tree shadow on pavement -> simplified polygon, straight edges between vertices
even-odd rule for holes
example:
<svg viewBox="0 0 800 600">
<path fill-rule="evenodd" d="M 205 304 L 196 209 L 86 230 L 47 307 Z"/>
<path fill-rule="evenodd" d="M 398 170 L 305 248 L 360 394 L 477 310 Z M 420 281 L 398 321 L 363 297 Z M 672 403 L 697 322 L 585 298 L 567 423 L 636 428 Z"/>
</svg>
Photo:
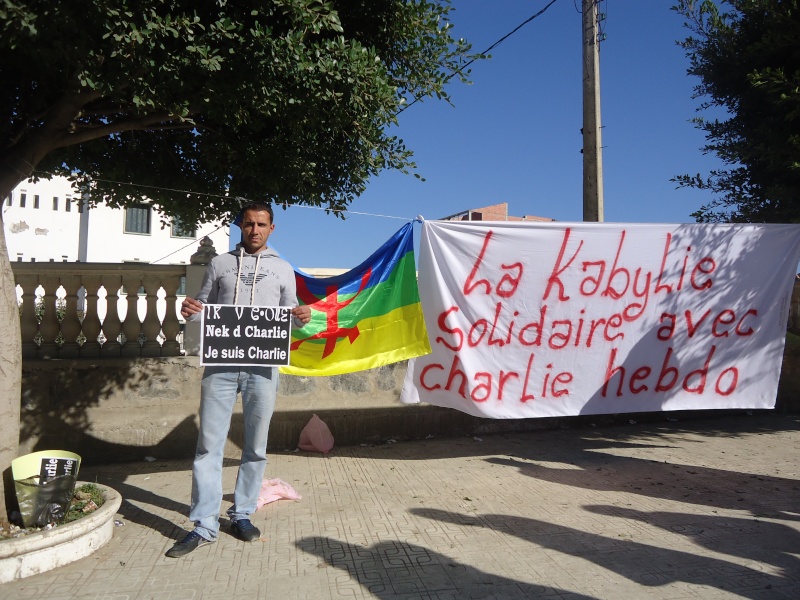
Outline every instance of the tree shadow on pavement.
<svg viewBox="0 0 800 600">
<path fill-rule="evenodd" d="M 152 529 L 168 539 L 179 539 L 185 532 L 180 522 L 189 523 L 187 519 L 191 488 L 190 474 L 193 461 L 157 461 L 141 463 L 125 463 L 108 466 L 90 466 L 81 470 L 81 479 L 96 482 L 102 485 L 107 485 L 122 495 L 122 503 L 118 513 L 127 521 Z M 170 496 L 157 494 L 142 486 L 129 482 L 130 477 L 151 474 L 155 477 L 173 477 L 180 472 L 185 472 L 187 481 L 185 486 L 181 485 L 181 501 Z M 175 522 L 159 515 L 166 510 L 176 514 Z M 231 459 L 224 459 L 223 467 L 239 465 L 239 461 Z M 156 489 L 162 488 L 164 484 L 156 484 Z"/>
<path fill-rule="evenodd" d="M 742 558 L 752 561 L 769 564 L 787 573 L 800 573 L 800 559 L 796 553 L 800 546 L 800 532 L 786 525 L 757 519 L 667 512 L 659 511 L 648 512 L 622 507 L 602 505 L 593 505 L 582 508 L 592 513 L 615 518 L 634 520 L 660 528 L 669 533 L 684 536 L 696 544 L 716 553 Z"/>
<path fill-rule="evenodd" d="M 647 459 L 621 456 L 604 452 L 601 450 L 625 447 L 615 443 L 604 447 L 593 444 L 588 447 L 576 448 L 570 459 L 570 468 L 558 468 L 541 464 L 553 461 L 566 462 L 561 451 L 528 453 L 506 458 L 493 457 L 486 459 L 488 463 L 513 467 L 523 475 L 556 484 L 598 491 L 620 492 L 705 506 L 734 510 L 747 510 L 754 516 L 795 520 L 800 520 L 798 500 L 800 496 L 800 482 L 794 479 L 724 470 L 696 465 L 675 464 Z"/>
<path fill-rule="evenodd" d="M 111 467 L 91 466 L 81 470 L 81 479 L 87 480 L 111 487 L 121 495 L 122 501 L 119 511 L 124 520 L 153 530 L 170 539 L 178 538 L 182 532 L 180 526 L 156 513 L 166 509 L 181 515 L 188 515 L 188 504 L 150 491 L 140 486 L 127 482 L 129 476 L 150 473 L 155 474 L 163 470 L 159 468 L 159 463 L 128 463 Z M 147 510 L 146 506 L 158 507 L 159 511 Z M 187 502 L 189 498 L 189 488 L 185 495 Z M 189 470 L 192 464 L 188 464 Z"/>
<path fill-rule="evenodd" d="M 485 419 L 481 431 L 453 437 L 435 436 L 410 441 L 413 449 L 404 456 L 398 453 L 406 444 L 375 444 L 366 449 L 355 446 L 337 446 L 335 450 L 357 456 L 368 454 L 370 458 L 399 460 L 421 460 L 490 455 L 512 450 L 533 457 L 543 453 L 569 455 L 581 450 L 600 450 L 613 447 L 628 448 L 674 448 L 677 436 L 681 437 L 681 443 L 701 444 L 709 439 L 724 437 L 746 439 L 751 436 L 792 431 L 800 432 L 800 416 L 777 414 L 771 411 L 739 414 L 709 415 L 709 411 L 682 411 L 675 413 L 632 413 L 624 415 L 596 415 L 564 419 L 561 425 L 553 424 L 533 430 L 497 431 L 492 428 L 497 420 Z M 381 455 L 380 450 L 389 448 L 392 454 Z M 544 421 L 539 419 L 523 419 L 519 421 Z"/>
<path fill-rule="evenodd" d="M 306 537 L 297 541 L 296 545 L 301 551 L 321 558 L 328 565 L 344 572 L 373 597 L 385 600 L 393 600 L 410 597 L 465 598 L 500 598 L 512 600 L 545 597 L 555 597 L 567 600 L 594 600 L 593 597 L 547 586 L 542 586 L 488 573 L 466 564 L 460 563 L 444 555 L 421 546 L 399 541 L 384 541 L 369 547 L 353 544 L 326 537 Z M 336 583 L 348 588 L 351 582 L 337 577 Z"/>
<path fill-rule="evenodd" d="M 512 535 L 543 548 L 583 559 L 619 575 L 643 587 L 650 588 L 679 583 L 714 588 L 746 598 L 763 599 L 770 590 L 780 593 L 780 587 L 797 586 L 796 570 L 779 575 L 716 558 L 655 546 L 626 539 L 605 536 L 539 520 L 511 515 L 490 514 L 473 516 L 436 509 L 418 509 L 411 509 L 412 514 L 440 522 L 487 528 L 506 535 Z"/>
<path fill-rule="evenodd" d="M 82 461 L 80 479 L 107 485 L 122 495 L 122 502 L 119 512 L 125 520 L 153 529 L 171 540 L 181 537 L 185 532 L 179 523 L 162 517 L 143 507 L 148 506 L 173 512 L 184 520 L 188 516 L 191 484 L 192 459 L 160 460 L 153 457 L 171 455 L 170 449 L 190 438 L 193 444 L 197 437 L 197 428 L 194 417 L 187 417 L 161 441 L 156 445 L 135 447 L 92 438 L 92 461 Z M 179 472 L 188 474 L 186 486 L 181 488 L 180 496 L 185 502 L 153 493 L 144 487 L 129 482 L 132 476 L 164 476 L 168 473 L 172 474 L 173 480 Z M 226 457 L 223 461 L 223 467 L 238 467 L 240 460 Z M 113 462 L 118 456 L 136 456 L 142 459 L 128 462 Z M 84 446 L 88 446 L 90 435 L 83 433 Z M 187 455 L 193 455 L 193 446 Z M 232 436 L 230 441 L 237 442 Z"/>
</svg>

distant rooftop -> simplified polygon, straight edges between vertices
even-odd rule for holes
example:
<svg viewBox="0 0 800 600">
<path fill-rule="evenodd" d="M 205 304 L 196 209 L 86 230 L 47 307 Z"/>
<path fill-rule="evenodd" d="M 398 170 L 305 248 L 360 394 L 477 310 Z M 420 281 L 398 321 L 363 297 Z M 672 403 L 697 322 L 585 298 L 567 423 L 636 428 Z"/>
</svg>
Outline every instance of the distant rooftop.
<svg viewBox="0 0 800 600">
<path fill-rule="evenodd" d="M 523 221 L 546 222 L 556 221 L 551 218 L 530 215 L 518 216 L 513 216 L 508 214 L 508 203 L 504 202 L 497 204 L 480 208 L 470 209 L 448 216 L 442 218 L 441 220 L 456 221 Z"/>
</svg>

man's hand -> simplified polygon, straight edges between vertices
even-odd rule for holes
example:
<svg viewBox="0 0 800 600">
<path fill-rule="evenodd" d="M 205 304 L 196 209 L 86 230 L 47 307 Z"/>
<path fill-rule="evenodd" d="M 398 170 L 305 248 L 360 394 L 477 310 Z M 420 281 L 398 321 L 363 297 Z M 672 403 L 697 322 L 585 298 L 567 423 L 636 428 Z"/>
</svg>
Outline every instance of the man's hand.
<svg viewBox="0 0 800 600">
<path fill-rule="evenodd" d="M 189 318 L 189 317 L 202 311 L 203 307 L 203 304 L 195 299 L 190 297 L 186 297 L 181 306 L 181 315 L 185 318 Z"/>
<path fill-rule="evenodd" d="M 311 308 L 307 305 L 300 305 L 291 309 L 292 315 L 305 325 L 311 320 Z"/>
</svg>

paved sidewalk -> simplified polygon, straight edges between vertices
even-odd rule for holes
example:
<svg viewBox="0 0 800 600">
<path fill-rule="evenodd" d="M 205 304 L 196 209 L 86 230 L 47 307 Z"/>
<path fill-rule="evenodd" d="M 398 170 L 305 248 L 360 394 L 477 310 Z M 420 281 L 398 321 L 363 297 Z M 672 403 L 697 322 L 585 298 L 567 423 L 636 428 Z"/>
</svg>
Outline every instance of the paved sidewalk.
<svg viewBox="0 0 800 600">
<path fill-rule="evenodd" d="M 223 531 L 219 541 L 178 560 L 163 555 L 189 524 L 186 518 L 191 476 L 189 461 L 149 462 L 82 469 L 81 478 L 111 485 L 124 499 L 112 542 L 89 557 L 56 570 L 0 586 L 1 598 L 61 600 L 188 599 L 445 599 L 490 598 L 650 599 L 800 599 L 800 417 L 762 414 L 679 421 L 667 419 L 649 423 L 454 439 L 437 439 L 335 449 L 328 457 L 301 452 L 272 453 L 267 475 L 288 481 L 302 496 L 301 501 L 282 500 L 265 506 L 252 519 L 263 531 L 262 541 L 245 545 Z M 232 461 L 225 469 L 225 491 L 232 490 L 236 469 Z"/>
</svg>

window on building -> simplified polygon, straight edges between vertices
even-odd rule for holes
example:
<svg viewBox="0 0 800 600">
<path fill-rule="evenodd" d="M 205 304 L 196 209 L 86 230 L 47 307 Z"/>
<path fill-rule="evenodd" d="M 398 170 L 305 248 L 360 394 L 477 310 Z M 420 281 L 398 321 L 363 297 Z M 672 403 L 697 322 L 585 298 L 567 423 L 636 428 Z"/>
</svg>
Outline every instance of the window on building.
<svg viewBox="0 0 800 600">
<path fill-rule="evenodd" d="M 125 212 L 125 233 L 150 234 L 151 230 L 151 211 L 150 206 L 143 204 L 126 207 Z"/>
<path fill-rule="evenodd" d="M 26 205 L 26 195 L 25 193 L 21 193 L 19 199 L 19 204 L 20 208 L 24 208 Z"/>
<path fill-rule="evenodd" d="M 39 209 L 40 205 L 39 207 L 40 198 L 38 194 L 36 195 L 34 195 L 34 204 L 33 208 L 35 209 Z"/>
<path fill-rule="evenodd" d="M 59 198 L 57 197 L 53 197 L 53 210 L 56 211 L 58 210 L 59 202 Z"/>
<path fill-rule="evenodd" d="M 177 217 L 173 217 L 171 229 L 171 233 L 172 237 L 192 238 L 196 238 L 196 227 L 183 222 Z"/>
<path fill-rule="evenodd" d="M 68 262 L 68 256 L 66 255 L 62 255 L 62 262 Z"/>
<path fill-rule="evenodd" d="M 69 198 L 67 198 L 65 202 L 65 211 L 67 212 L 71 212 L 71 210 L 72 200 Z"/>
<path fill-rule="evenodd" d="M 10 194 L 6 197 L 5 201 L 8 206 L 11 206 L 12 202 L 12 195 Z"/>
</svg>

